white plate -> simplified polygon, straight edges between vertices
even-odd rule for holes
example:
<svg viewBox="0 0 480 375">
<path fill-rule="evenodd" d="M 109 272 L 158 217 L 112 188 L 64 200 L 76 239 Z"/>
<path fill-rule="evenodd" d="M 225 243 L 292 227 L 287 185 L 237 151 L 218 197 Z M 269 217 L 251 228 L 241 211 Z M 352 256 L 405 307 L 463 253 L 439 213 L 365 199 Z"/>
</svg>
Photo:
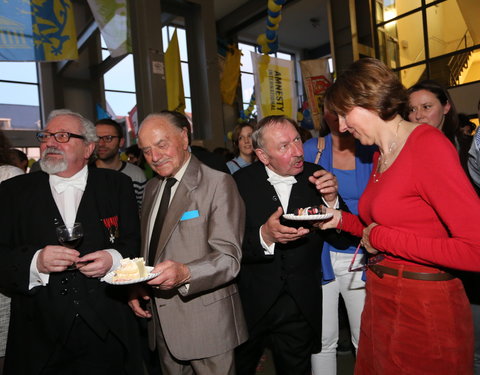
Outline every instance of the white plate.
<svg viewBox="0 0 480 375">
<path fill-rule="evenodd" d="M 146 277 L 131 280 L 123 281 L 113 281 L 113 278 L 115 274 L 115 270 L 107 274 L 102 278 L 100 280 L 112 285 L 126 285 L 138 283 L 150 280 L 158 276 L 161 273 L 152 273 L 149 271 L 152 271 L 154 267 L 148 266 L 146 266 L 146 269 L 148 273 Z"/>
<path fill-rule="evenodd" d="M 329 218 L 333 217 L 333 213 L 325 213 L 327 214 L 307 215 L 300 215 L 288 214 L 284 214 L 283 217 L 284 218 L 288 220 L 299 221 L 313 221 L 329 219 Z"/>
</svg>

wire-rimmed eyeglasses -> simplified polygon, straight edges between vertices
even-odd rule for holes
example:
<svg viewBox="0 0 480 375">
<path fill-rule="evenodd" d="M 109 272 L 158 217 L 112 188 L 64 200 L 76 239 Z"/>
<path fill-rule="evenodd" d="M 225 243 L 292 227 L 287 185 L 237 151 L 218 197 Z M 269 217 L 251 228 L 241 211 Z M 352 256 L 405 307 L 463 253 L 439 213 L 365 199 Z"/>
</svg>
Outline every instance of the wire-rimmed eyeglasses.
<svg viewBox="0 0 480 375">
<path fill-rule="evenodd" d="M 37 138 L 39 142 L 44 143 L 46 142 L 53 136 L 58 143 L 65 143 L 69 142 L 70 138 L 74 138 L 83 139 L 84 141 L 85 137 L 84 136 L 68 132 L 57 132 L 55 133 L 44 131 L 40 132 L 36 132 L 36 138 Z"/>
<path fill-rule="evenodd" d="M 106 143 L 111 143 L 114 138 L 122 138 L 119 136 L 110 135 L 107 135 L 103 136 L 98 136 L 98 140 L 97 143 L 101 141 L 102 141 Z"/>
<path fill-rule="evenodd" d="M 364 271 L 368 269 L 368 267 L 376 264 L 383 260 L 385 258 L 384 254 L 378 254 L 374 256 L 368 258 L 367 262 L 359 267 L 355 267 L 355 262 L 357 255 L 359 252 L 362 245 L 361 241 L 360 241 L 356 249 L 351 262 L 348 268 L 348 271 L 351 272 Z"/>
</svg>

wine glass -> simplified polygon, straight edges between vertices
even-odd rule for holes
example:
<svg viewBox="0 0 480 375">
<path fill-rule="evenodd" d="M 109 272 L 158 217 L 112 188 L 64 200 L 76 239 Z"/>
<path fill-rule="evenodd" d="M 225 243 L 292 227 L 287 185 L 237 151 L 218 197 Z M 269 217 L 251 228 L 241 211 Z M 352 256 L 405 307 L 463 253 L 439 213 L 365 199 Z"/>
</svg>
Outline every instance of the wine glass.
<svg viewBox="0 0 480 375">
<path fill-rule="evenodd" d="M 73 224 L 73 226 L 62 225 L 56 228 L 57 238 L 60 244 L 68 248 L 73 249 L 77 248 L 80 243 L 82 239 L 84 234 L 83 227 L 81 223 L 78 222 Z M 66 268 L 69 270 L 75 270 L 77 267 L 75 263 Z"/>
</svg>

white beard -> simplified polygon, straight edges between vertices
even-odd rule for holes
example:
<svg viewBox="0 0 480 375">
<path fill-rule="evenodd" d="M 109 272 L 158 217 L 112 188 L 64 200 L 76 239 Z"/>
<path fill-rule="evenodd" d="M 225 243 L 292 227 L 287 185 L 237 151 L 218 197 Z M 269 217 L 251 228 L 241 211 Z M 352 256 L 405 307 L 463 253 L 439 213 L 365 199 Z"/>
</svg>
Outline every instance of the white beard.
<svg viewBox="0 0 480 375">
<path fill-rule="evenodd" d="M 68 168 L 68 162 L 64 158 L 60 160 L 54 159 L 50 159 L 46 154 L 51 153 L 59 154 L 64 156 L 64 152 L 53 148 L 46 148 L 42 154 L 39 162 L 42 170 L 50 175 L 60 173 L 64 171 Z"/>
</svg>

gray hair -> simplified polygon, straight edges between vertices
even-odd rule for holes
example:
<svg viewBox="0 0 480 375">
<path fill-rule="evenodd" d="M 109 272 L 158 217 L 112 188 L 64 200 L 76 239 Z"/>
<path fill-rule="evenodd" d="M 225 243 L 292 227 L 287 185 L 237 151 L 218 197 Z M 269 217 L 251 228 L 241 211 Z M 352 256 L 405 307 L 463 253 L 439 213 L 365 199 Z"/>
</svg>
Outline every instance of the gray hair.
<svg viewBox="0 0 480 375">
<path fill-rule="evenodd" d="M 144 119 L 140 125 L 140 127 L 148 120 L 155 119 L 159 119 L 164 120 L 175 127 L 180 131 L 186 128 L 189 144 L 191 143 L 191 124 L 189 120 L 185 115 L 175 111 L 162 110 L 161 112 L 157 113 L 151 113 Z"/>
<path fill-rule="evenodd" d="M 59 116 L 70 116 L 74 117 L 78 119 L 83 129 L 83 134 L 82 134 L 85 138 L 85 143 L 94 143 L 98 141 L 98 138 L 96 134 L 96 129 L 93 123 L 89 120 L 80 114 L 72 111 L 68 109 L 59 109 L 51 111 L 48 117 L 47 123 Z"/>
<path fill-rule="evenodd" d="M 299 129 L 297 123 L 292 119 L 286 116 L 280 115 L 272 115 L 263 118 L 258 122 L 252 135 L 252 141 L 254 149 L 264 149 L 263 141 L 265 129 L 275 124 L 282 123 L 288 123 L 292 125 L 295 129 Z"/>
</svg>

